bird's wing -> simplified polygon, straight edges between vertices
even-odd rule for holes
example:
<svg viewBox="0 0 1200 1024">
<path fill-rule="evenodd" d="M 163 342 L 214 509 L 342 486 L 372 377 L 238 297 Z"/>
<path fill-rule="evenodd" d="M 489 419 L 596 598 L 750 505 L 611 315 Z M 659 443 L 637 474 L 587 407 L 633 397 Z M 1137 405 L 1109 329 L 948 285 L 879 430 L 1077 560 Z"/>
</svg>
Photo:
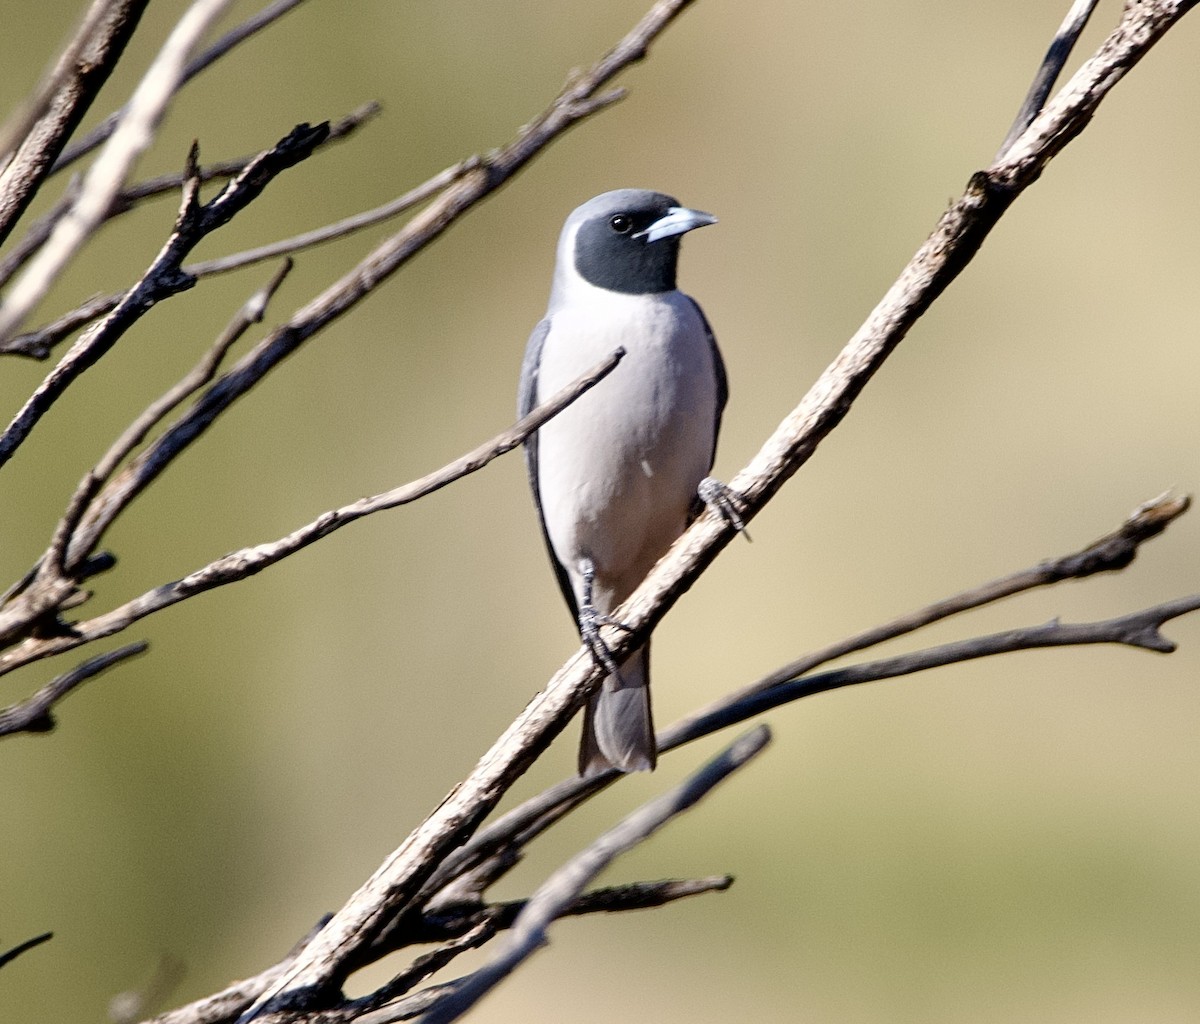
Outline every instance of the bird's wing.
<svg viewBox="0 0 1200 1024">
<path fill-rule="evenodd" d="M 710 468 L 715 460 L 717 440 L 719 434 L 723 411 L 727 402 L 729 393 L 727 377 L 722 357 L 710 324 L 698 303 L 689 296 L 685 296 L 695 309 L 704 327 L 713 362 L 713 366 L 717 387 L 717 396 L 713 437 L 713 451 L 710 458 Z"/>
<path fill-rule="evenodd" d="M 577 627 L 579 618 L 577 602 L 566 569 L 556 555 L 547 530 L 540 492 L 538 462 L 538 433 L 534 432 L 524 443 L 525 460 L 531 489 L 544 541 L 561 590 Z M 551 326 L 551 317 L 545 317 L 534 329 L 527 343 L 521 370 L 518 399 L 518 416 L 523 417 L 533 410 L 538 403 L 538 379 L 543 346 Z"/>
</svg>

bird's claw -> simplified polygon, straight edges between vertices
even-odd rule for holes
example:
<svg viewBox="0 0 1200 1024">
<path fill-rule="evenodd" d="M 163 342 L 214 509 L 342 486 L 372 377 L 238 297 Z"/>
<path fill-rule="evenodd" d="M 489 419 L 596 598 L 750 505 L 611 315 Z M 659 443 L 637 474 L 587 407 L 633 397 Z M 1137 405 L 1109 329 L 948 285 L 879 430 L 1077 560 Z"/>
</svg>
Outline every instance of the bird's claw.
<svg viewBox="0 0 1200 1024">
<path fill-rule="evenodd" d="M 605 626 L 612 626 L 626 632 L 632 632 L 632 627 L 599 611 L 591 604 L 581 606 L 579 616 L 579 631 L 584 644 L 588 647 L 596 661 L 604 667 L 610 675 L 620 678 L 619 670 L 608 646 L 600 635 L 600 627 Z"/>
<path fill-rule="evenodd" d="M 589 556 L 580 559 L 578 566 L 582 581 L 582 591 L 579 602 L 578 624 L 581 638 L 596 660 L 615 678 L 620 679 L 620 674 L 609 648 L 600 635 L 600 627 L 608 625 L 626 632 L 632 632 L 632 627 L 598 610 L 592 602 L 592 597 L 596 573 L 595 564 Z"/>
<path fill-rule="evenodd" d="M 705 505 L 716 513 L 737 532 L 746 537 L 747 541 L 751 540 L 739 508 L 741 497 L 727 485 L 713 477 L 706 477 L 701 480 L 697 490 L 698 497 Z"/>
</svg>

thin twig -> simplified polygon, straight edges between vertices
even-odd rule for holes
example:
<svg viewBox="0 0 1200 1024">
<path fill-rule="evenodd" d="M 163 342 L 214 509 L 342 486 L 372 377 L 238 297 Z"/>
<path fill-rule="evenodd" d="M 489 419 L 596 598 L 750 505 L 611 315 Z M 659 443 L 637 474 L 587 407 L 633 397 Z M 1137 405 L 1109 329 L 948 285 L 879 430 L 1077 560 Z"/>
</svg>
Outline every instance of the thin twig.
<svg viewBox="0 0 1200 1024">
<path fill-rule="evenodd" d="M 0 343 L 12 337 L 61 272 L 103 220 L 135 161 L 152 141 L 167 106 L 179 87 L 189 51 L 233 0 L 195 0 L 176 25 L 130 99 L 127 110 L 103 151 L 86 175 L 78 199 L 58 223 L 47 242 L 13 284 L 0 313 Z"/>
<path fill-rule="evenodd" d="M 511 427 L 460 458 L 418 480 L 324 513 L 308 524 L 278 540 L 233 552 L 177 581 L 162 585 L 106 613 L 73 625 L 65 636 L 32 637 L 0 657 L 0 675 L 27 663 L 71 649 L 122 630 L 147 615 L 211 589 L 245 579 L 339 529 L 376 512 L 410 503 L 488 465 L 492 460 L 520 445 L 530 434 L 614 370 L 625 352 L 620 348 Z M 17 610 L 0 611 L 0 622 L 10 619 L 5 628 L 18 633 L 22 627 L 14 625 L 20 614 Z"/>
<path fill-rule="evenodd" d="M 928 625 L 996 602 L 1017 594 L 1066 581 L 1083 579 L 1095 574 L 1123 570 L 1134 561 L 1141 544 L 1157 536 L 1191 507 L 1191 496 L 1173 496 L 1168 492 L 1147 501 L 1134 510 L 1118 528 L 1075 552 L 1052 559 L 967 590 L 887 623 L 870 629 L 810 653 L 770 674 L 743 690 L 723 697 L 710 708 L 702 708 L 694 714 L 700 716 L 719 706 L 724 707 L 811 671 L 820 665 L 913 632 Z"/>
<path fill-rule="evenodd" d="M 25 115 L 11 125 L 0 142 L 0 162 L 4 162 L 0 175 L 0 244 L 6 239 L 49 172 L 52 163 L 117 64 L 148 0 L 94 0 L 76 33 L 44 81 Z"/>
<path fill-rule="evenodd" d="M 190 61 L 183 71 L 177 88 L 181 87 L 235 47 L 298 6 L 304 0 L 276 0 L 240 25 L 235 27 Z M 71 144 L 53 166 L 50 173 L 57 173 L 108 140 L 128 108 L 123 107 L 109 115 L 83 138 Z"/>
<path fill-rule="evenodd" d="M 121 292 L 107 296 L 94 297 L 50 323 L 32 331 L 16 335 L 0 346 L 0 352 L 45 358 L 52 347 L 78 328 L 113 310 L 125 293 Z M 74 179 L 65 194 L 54 207 L 31 225 L 19 242 L 0 259 L 0 286 L 4 285 L 46 241 L 57 222 L 70 207 L 78 194 L 78 179 Z M 103 217 L 105 222 L 130 211 L 146 200 L 178 191 L 184 183 L 184 173 L 170 173 L 143 180 L 122 188 Z M 330 126 L 328 134 L 318 148 L 322 149 L 330 143 L 348 138 L 361 126 L 380 112 L 380 104 L 372 102 L 361 106 Z M 232 178 L 242 173 L 260 155 L 254 155 L 223 161 L 199 168 L 198 175 L 201 182 Z"/>
<path fill-rule="evenodd" d="M 739 739 L 677 787 L 642 806 L 555 872 L 531 897 L 515 921 L 503 949 L 494 959 L 464 980 L 456 990 L 441 998 L 422 1019 L 423 1024 L 447 1024 L 459 1018 L 519 965 L 546 943 L 546 929 L 579 897 L 587 883 L 619 856 L 650 836 L 674 817 L 690 808 L 718 784 L 761 752 L 771 738 L 766 726 L 760 726 Z"/>
<path fill-rule="evenodd" d="M 78 485 L 56 530 L 44 560 L 55 575 L 77 577 L 78 562 L 67 564 L 67 553 L 77 527 L 97 493 L 120 464 L 161 420 L 190 396 L 212 380 L 229 350 L 253 324 L 260 323 L 270 300 L 293 267 L 288 259 L 267 283 L 246 301 L 216 341 L 193 368 L 180 381 L 152 403 L 128 426 Z"/>
<path fill-rule="evenodd" d="M 78 329 L 114 311 L 126 293 L 95 296 L 35 331 L 17 334 L 8 339 L 0 341 L 0 354 L 10 354 L 27 356 L 40 360 L 48 358 L 54 347 Z"/>
<path fill-rule="evenodd" d="M 1075 0 L 1060 26 L 1035 76 L 1028 92 L 995 158 L 997 162 L 1004 157 L 1012 144 L 1031 123 L 1043 107 L 1048 96 L 1099 0 Z"/>
<path fill-rule="evenodd" d="M 10 459 L 50 408 L 77 379 L 108 353 L 125 332 L 159 301 L 193 286 L 196 282 L 181 269 L 182 261 L 200 241 L 225 224 L 254 201 L 277 175 L 312 155 L 315 146 L 327 136 L 328 125 L 299 125 L 272 148 L 263 152 L 206 204 L 198 203 L 199 177 L 196 146 L 191 149 L 181 207 L 173 232 L 143 276 L 101 323 L 77 340 L 29 398 L 0 437 L 0 467 Z"/>
<path fill-rule="evenodd" d="M 187 265 L 186 271 L 198 278 L 239 269 L 257 262 L 300 251 L 353 233 L 388 220 L 431 198 L 461 178 L 478 164 L 478 159 L 473 157 L 451 166 L 405 194 L 379 206 L 307 232 L 252 249 L 222 257 Z"/>
<path fill-rule="evenodd" d="M 850 686 L 908 675 L 940 667 L 1016 651 L 1065 646 L 1116 644 L 1162 653 L 1172 653 L 1177 645 L 1159 632 L 1165 623 L 1200 609 L 1200 595 L 1191 595 L 1109 620 L 1071 624 L 1056 621 L 945 644 L 917 652 L 786 680 L 701 715 L 690 716 L 662 733 L 665 751 L 798 699 Z"/>
<path fill-rule="evenodd" d="M 433 197 L 478 165 L 478 157 L 472 157 L 444 170 L 408 192 L 374 209 L 362 212 L 302 234 L 238 253 L 182 266 L 180 272 L 196 279 L 240 269 L 258 262 L 297 252 L 359 231 L 392 218 Z M 122 292 L 92 298 L 36 330 L 16 335 L 7 342 L 0 342 L 0 354 L 8 352 L 42 358 L 58 343 L 71 333 L 115 308 L 126 293 Z"/>
<path fill-rule="evenodd" d="M 1190 507 L 1190 498 L 1162 495 L 1137 507 L 1120 527 L 1075 552 L 1050 559 L 970 589 L 796 659 L 752 683 L 694 711 L 658 733 L 657 748 L 664 753 L 724 727 L 721 723 L 744 720 L 747 716 L 731 709 L 751 707 L 759 695 L 777 692 L 780 687 L 833 660 L 913 632 L 925 626 L 1032 589 L 1071 579 L 1082 579 L 1097 573 L 1122 570 L 1134 561 L 1141 544 L 1161 533 Z M 520 804 L 479 831 L 472 840 L 446 857 L 423 888 L 417 902 L 421 905 L 501 850 L 519 850 L 620 776 L 618 772 L 566 779 Z"/>
<path fill-rule="evenodd" d="M 53 938 L 53 932 L 46 932 L 25 941 L 10 949 L 0 954 L 0 969 L 24 953 L 48 941 Z"/>
<path fill-rule="evenodd" d="M 498 931 L 508 929 L 528 904 L 527 898 L 487 904 L 479 895 L 455 899 L 448 889 L 427 905 L 420 914 L 404 921 L 403 927 L 395 930 L 389 939 L 373 945 L 360 966 L 366 966 L 404 947 L 442 942 L 459 937 L 486 919 L 492 922 Z M 729 874 L 696 879 L 670 879 L 630 883 L 594 889 L 582 894 L 562 911 L 561 916 L 586 916 L 598 913 L 619 913 L 656 908 L 700 894 L 728 889 L 734 881 Z"/>
<path fill-rule="evenodd" d="M 97 676 L 116 664 L 144 652 L 149 646 L 144 642 L 137 642 L 92 658 L 49 682 L 24 701 L 0 710 L 0 738 L 22 732 L 46 732 L 52 730 L 55 724 L 51 709 L 66 696 L 84 682 Z"/>
<path fill-rule="evenodd" d="M 93 472 L 98 481 L 106 481 L 119 465 L 169 413 L 213 379 L 229 351 L 251 326 L 262 322 L 269 302 L 293 268 L 293 262 L 287 258 L 274 275 L 244 303 L 218 338 L 197 364 L 174 386 L 153 402 L 122 434 L 98 463 Z"/>
</svg>

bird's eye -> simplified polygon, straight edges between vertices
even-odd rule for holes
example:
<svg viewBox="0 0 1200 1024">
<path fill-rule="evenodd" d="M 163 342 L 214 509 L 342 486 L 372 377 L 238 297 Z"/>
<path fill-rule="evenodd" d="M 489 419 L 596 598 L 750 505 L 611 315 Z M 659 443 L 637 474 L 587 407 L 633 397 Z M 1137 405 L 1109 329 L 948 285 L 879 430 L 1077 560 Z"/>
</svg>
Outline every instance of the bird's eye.
<svg viewBox="0 0 1200 1024">
<path fill-rule="evenodd" d="M 632 218 L 625 214 L 616 214 L 610 218 L 609 223 L 610 228 L 615 232 L 619 234 L 627 234 L 633 229 L 633 222 Z"/>
</svg>

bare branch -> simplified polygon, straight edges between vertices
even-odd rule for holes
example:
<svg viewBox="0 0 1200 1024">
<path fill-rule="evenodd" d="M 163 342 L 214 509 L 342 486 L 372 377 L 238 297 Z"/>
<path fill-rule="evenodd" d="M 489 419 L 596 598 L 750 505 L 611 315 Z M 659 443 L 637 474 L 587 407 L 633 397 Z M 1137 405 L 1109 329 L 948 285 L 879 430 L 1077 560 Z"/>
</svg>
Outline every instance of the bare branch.
<svg viewBox="0 0 1200 1024">
<path fill-rule="evenodd" d="M 1075 0 L 1059 28 L 1036 74 L 1028 92 L 995 158 L 997 161 L 1003 158 L 1012 144 L 1024 131 L 1042 109 L 1048 96 L 1099 0 Z"/>
<path fill-rule="evenodd" d="M 321 1024 L 334 1024 L 339 1021 L 380 1022 L 396 1019 L 395 1001 L 434 974 L 448 966 L 461 953 L 481 946 L 496 936 L 497 927 L 492 915 L 485 915 L 481 921 L 461 936 L 418 958 L 404 971 L 369 996 L 349 1002 L 344 1008 L 321 1014 Z M 390 1003 L 393 1007 L 380 1011 Z"/>
<path fill-rule="evenodd" d="M 104 455 L 93 471 L 93 477 L 102 482 L 108 479 L 118 466 L 170 412 L 212 380 L 228 352 L 251 326 L 262 322 L 268 304 L 294 266 L 290 259 L 284 262 L 268 282 L 246 301 L 217 340 L 192 370 L 174 386 L 152 403 L 122 434 Z"/>
<path fill-rule="evenodd" d="M 78 578 L 80 565 L 66 565 L 67 551 L 80 521 L 101 487 L 121 463 L 160 421 L 186 399 L 212 380 L 228 351 L 252 325 L 261 322 L 270 299 L 292 269 L 292 262 L 288 259 L 265 286 L 248 299 L 219 338 L 193 369 L 173 387 L 149 405 L 117 439 L 92 470 L 87 473 L 77 487 L 58 526 L 46 555 L 18 587 L 10 588 L 0 602 L 0 606 L 33 582 L 43 566 L 54 576 Z"/>
<path fill-rule="evenodd" d="M 927 625 L 1028 590 L 1070 579 L 1081 579 L 1099 572 L 1118 571 L 1132 563 L 1141 544 L 1162 532 L 1190 507 L 1190 498 L 1162 495 L 1137 507 L 1120 527 L 1079 550 L 991 581 L 804 656 L 690 714 L 658 733 L 657 748 L 664 753 L 767 709 L 755 703 L 763 694 L 772 693 L 771 708 L 806 694 L 780 698 L 779 687 L 790 684 L 822 664 L 915 631 Z M 447 855 L 426 883 L 416 902 L 421 905 L 503 849 L 510 851 L 523 847 L 620 776 L 613 772 L 584 778 L 574 776 L 547 789 L 490 823 L 466 844 Z"/>
<path fill-rule="evenodd" d="M 657 908 L 690 897 L 710 892 L 727 890 L 733 883 L 733 877 L 726 874 L 697 879 L 675 879 L 630 883 L 595 889 L 579 895 L 562 909 L 558 917 L 583 916 L 599 913 L 616 913 Z M 464 933 L 468 924 L 474 925 L 479 914 L 489 914 L 498 931 L 509 928 L 529 904 L 529 900 L 524 899 L 488 905 L 461 920 L 440 918 L 432 921 L 428 915 L 421 922 L 428 932 L 415 932 L 408 937 L 407 945 L 427 941 L 439 941 Z"/>
<path fill-rule="evenodd" d="M 756 685 L 713 708 L 697 712 L 660 733 L 658 742 L 663 753 L 791 701 L 842 687 L 906 675 L 960 661 L 1026 649 L 1079 644 L 1116 643 L 1165 652 L 1174 646 L 1158 632 L 1166 621 L 1200 609 L 1199 594 L 1103 622 L 1068 625 L 1052 623 L 987 636 L 777 684 L 765 691 Z M 579 804 L 621 776 L 615 770 L 603 775 L 565 780 L 498 819 L 472 839 L 466 849 L 450 854 L 413 903 L 420 905 L 478 861 L 507 845 L 507 864 L 515 863 L 515 852 Z M 409 923 L 402 937 L 392 934 L 356 959 L 356 968 L 414 942 L 433 941 L 488 922 L 498 930 L 508 924 L 508 916 L 525 905 L 521 902 L 466 909 L 460 917 L 453 914 L 453 899 L 449 909 L 429 910 L 430 916 Z M 657 898 L 675 898 L 726 885 L 725 876 L 691 882 L 642 884 L 582 895 L 558 916 L 657 905 Z M 284 963 L 206 1000 L 155 1019 L 154 1024 L 214 1024 L 228 1020 L 284 975 Z M 463 987 L 460 982 L 421 992 L 377 1015 L 363 1018 L 375 1024 L 415 1017 L 438 999 Z M 271 1018 L 280 1022 L 311 1018 L 284 1010 Z M 341 1011 L 331 1010 L 315 1019 L 345 1020 Z"/>
<path fill-rule="evenodd" d="M 424 1024 L 448 1024 L 457 1019 L 546 942 L 546 929 L 572 903 L 577 900 L 588 882 L 620 855 L 650 836 L 675 816 L 690 808 L 716 785 L 761 752 L 771 735 L 765 726 L 760 726 L 738 740 L 677 787 L 641 807 L 554 873 L 533 895 L 515 921 L 504 949 L 490 962 L 463 981 L 456 989 L 435 1003 L 423 1018 Z"/>
<path fill-rule="evenodd" d="M 401 196 L 371 210 L 362 212 L 305 233 L 239 253 L 183 266 L 180 272 L 195 279 L 236 270 L 262 261 L 297 252 L 359 231 L 392 218 L 433 197 L 478 165 L 478 157 L 472 157 L 448 168 Z M 79 328 L 114 309 L 124 296 L 125 292 L 92 298 L 38 329 L 15 336 L 7 342 L 0 342 L 0 354 L 8 352 L 44 359 L 54 345 Z M 8 260 L 0 262 L 0 283 L 3 283 L 3 270 Z M 157 180 L 178 182 L 177 176 Z"/>
<path fill-rule="evenodd" d="M 126 293 L 103 296 L 95 296 L 48 324 L 34 331 L 18 334 L 6 340 L 0 340 L 0 354 L 24 355 L 39 360 L 48 358 L 53 348 L 76 330 L 113 311 Z"/>
<path fill-rule="evenodd" d="M 189 62 L 183 71 L 177 88 L 181 87 L 239 44 L 273 23 L 299 5 L 304 0 L 275 0 L 258 13 L 227 33 Z M 113 133 L 127 108 L 123 107 L 109 115 L 82 139 L 70 145 L 50 170 L 52 174 L 60 171 L 104 143 Z"/>
<path fill-rule="evenodd" d="M 343 237 L 392 218 L 431 198 L 458 180 L 478 165 L 478 158 L 472 157 L 446 169 L 410 191 L 382 205 L 308 232 L 249 250 L 189 265 L 185 269 L 197 278 L 231 271 L 265 260 L 292 253 L 332 240 Z"/>
<path fill-rule="evenodd" d="M 148 0 L 94 0 L 77 32 L 43 82 L 24 115 L 5 129 L 0 145 L 0 244 L 5 240 L 28 205 L 71 132 L 75 130 L 118 61 L 143 12 Z"/>
<path fill-rule="evenodd" d="M 59 635 L 31 638 L 0 657 L 0 675 L 31 661 L 58 654 L 122 630 L 141 618 L 205 591 L 249 577 L 348 524 L 380 511 L 409 503 L 485 467 L 492 460 L 520 445 L 528 436 L 612 371 L 625 353 L 620 349 L 505 431 L 446 466 L 418 480 L 328 512 L 303 527 L 274 542 L 238 550 L 177 581 L 161 585 L 103 615 L 73 625 Z M 33 597 L 22 607 L 0 608 L 0 643 L 11 642 L 28 626 L 31 608 L 45 613 L 45 598 Z M 46 578 L 54 594 L 69 593 L 71 587 L 57 584 L 58 577 L 44 569 L 9 592 L 23 597 L 33 591 L 40 576 Z M 94 471 L 82 481 L 72 508 L 77 508 L 79 496 L 93 492 Z M 51 548 L 56 549 L 62 535 L 71 528 L 68 519 L 60 524 Z"/>
<path fill-rule="evenodd" d="M 769 698 L 760 696 L 787 681 L 792 666 L 817 664 L 913 630 L 922 625 L 1038 586 L 1127 567 L 1133 560 L 1141 543 L 1161 532 L 1189 507 L 1189 499 L 1161 496 L 1138 507 L 1118 529 L 1079 550 L 985 584 L 895 621 L 905 628 L 886 628 L 853 638 L 779 670 L 712 707 L 699 710 L 660 734 L 660 748 L 667 750 L 785 702 L 828 689 L 910 673 L 961 659 L 1067 642 L 1131 642 L 1157 649 L 1163 645 L 1152 638 L 1166 618 L 1192 607 L 1195 599 L 1113 620 L 1106 624 L 1062 627 L 1055 624 L 1001 634 L 948 648 L 935 648 L 912 655 L 797 681 L 790 692 L 776 688 Z M 515 852 L 617 777 L 615 773 L 607 777 L 566 780 L 518 807 L 481 831 L 465 848 L 448 856 L 414 902 L 425 905 L 436 892 L 440 905 L 450 882 L 503 846 Z M 431 927 L 438 920 L 451 932 L 479 924 L 480 918 L 448 916 L 429 902 L 426 917 L 407 925 L 403 936 L 389 935 L 362 960 L 369 963 L 411 942 L 438 940 L 438 933 L 412 930 Z M 363 1018 L 375 1022 L 406 1019 L 423 1011 L 437 993 L 414 996 L 395 1011 Z M 262 979 L 251 979 L 242 990 L 244 1006 L 266 987 Z M 508 914 L 517 904 L 489 908 L 491 912 Z M 570 912 L 583 912 L 589 897 L 582 897 Z M 488 885 L 507 869 L 502 868 L 483 877 Z M 491 919 L 498 927 L 506 924 L 503 915 Z M 226 1020 L 225 1015 L 197 1019 Z"/>
<path fill-rule="evenodd" d="M 137 158 L 150 144 L 168 104 L 178 88 L 188 53 L 207 29 L 227 8 L 232 0 L 193 0 L 137 87 L 115 133 L 85 177 L 78 199 L 55 227 L 49 239 L 14 284 L 0 312 L 0 343 L 11 338 L 63 269 L 99 225 Z"/>
<path fill-rule="evenodd" d="M 114 309 L 125 293 L 121 292 L 104 297 L 96 296 L 47 325 L 33 331 L 16 335 L 0 346 L 0 353 L 12 353 L 45 359 L 52 347 L 75 330 Z M 75 179 L 60 202 L 30 226 L 20 241 L 0 259 L 0 286 L 4 285 L 33 255 L 47 239 L 58 222 L 78 196 L 78 183 Z M 119 192 L 104 215 L 104 223 L 136 208 L 143 201 L 178 191 L 184 183 L 185 174 L 176 173 L 162 175 L 129 185 Z M 327 144 L 347 138 L 361 126 L 380 112 L 380 104 L 371 101 L 330 125 L 328 135 L 317 148 L 323 149 Z M 242 173 L 250 163 L 259 158 L 258 154 L 220 162 L 199 168 L 198 175 L 201 182 L 232 178 Z M 189 267 L 184 272 L 195 273 Z"/>
<path fill-rule="evenodd" d="M 14 947 L 0 954 L 0 969 L 24 953 L 48 941 L 53 938 L 53 932 L 46 932 L 21 943 Z"/>
<path fill-rule="evenodd" d="M 673 879 L 650 882 L 630 883 L 598 889 L 580 895 L 560 916 L 577 916 L 601 912 L 609 913 L 656 908 L 683 899 L 710 892 L 724 891 L 731 887 L 734 880 L 732 876 L 725 874 L 696 879 Z M 520 912 L 528 901 L 515 901 L 511 909 Z"/>
<path fill-rule="evenodd" d="M 1003 213 L 1066 144 L 1086 126 L 1098 104 L 1150 48 L 1194 3 L 1155 0 L 1126 6 L 1119 25 L 1010 149 L 1007 157 L 973 176 L 964 195 L 952 206 L 851 340 L 752 460 L 729 484 L 742 498 L 744 519 L 750 520 L 815 451 L 820 443 L 847 413 L 855 399 L 920 316 L 968 264 Z M 697 519 L 614 616 L 633 628 L 629 633 L 613 631 L 605 639 L 618 660 L 643 642 L 649 630 L 731 539 L 734 533 L 725 519 L 707 512 Z M 570 685 L 587 685 L 572 672 Z"/>
<path fill-rule="evenodd" d="M 1175 644 L 1160 633 L 1163 624 L 1200 609 L 1200 595 L 1193 595 L 1109 620 L 1077 624 L 1047 623 L 941 645 L 889 659 L 882 659 L 824 673 L 788 678 L 782 669 L 749 686 L 689 715 L 658 733 L 657 743 L 660 755 L 796 700 L 849 686 L 889 679 L 990 656 L 1048 647 L 1117 644 L 1163 653 L 1175 651 Z M 507 851 L 507 864 L 515 863 L 516 852 L 598 792 L 622 777 L 615 769 L 593 775 L 566 779 L 528 800 L 480 831 L 467 845 L 448 856 L 420 892 L 417 902 L 422 902 L 502 849 Z"/>
<path fill-rule="evenodd" d="M 0 710 L 0 737 L 11 735 L 21 732 L 47 732 L 54 728 L 55 723 L 51 709 L 68 694 L 84 682 L 99 675 L 114 665 L 144 652 L 149 646 L 143 642 L 137 642 L 90 659 L 46 684 L 29 698 L 15 705 Z"/>
<path fill-rule="evenodd" d="M 913 653 L 779 682 L 768 688 L 754 688 L 750 696 L 727 701 L 707 712 L 689 716 L 662 732 L 663 750 L 668 750 L 719 729 L 736 724 L 765 711 L 802 698 L 853 685 L 907 675 L 955 663 L 1017 651 L 1063 646 L 1118 644 L 1163 653 L 1172 653 L 1177 645 L 1161 634 L 1161 627 L 1170 620 L 1200 609 L 1200 595 L 1192 595 L 1113 619 L 1077 624 L 1048 623 L 949 643 Z"/>
<path fill-rule="evenodd" d="M 310 156 L 318 142 L 327 137 L 328 125 L 299 125 L 271 149 L 259 155 L 213 199 L 202 205 L 198 204 L 199 177 L 194 146 L 189 161 L 190 172 L 185 185 L 182 206 L 173 232 L 145 274 L 103 321 L 76 342 L 26 402 L 0 438 L 0 468 L 7 462 L 66 389 L 110 350 L 131 325 L 141 318 L 156 302 L 193 286 L 195 281 L 181 270 L 182 260 L 205 237 L 228 222 L 262 193 L 267 184 L 278 174 Z"/>
<path fill-rule="evenodd" d="M 1044 561 L 1034 566 L 988 582 L 806 655 L 741 691 L 728 695 L 717 703 L 724 706 L 799 676 L 833 660 L 915 631 L 926 626 L 1023 592 L 1069 580 L 1083 579 L 1098 573 L 1122 570 L 1133 562 L 1142 543 L 1157 536 L 1191 507 L 1191 496 L 1176 497 L 1165 493 L 1142 504 L 1114 531 L 1094 541 L 1079 551 Z"/>
<path fill-rule="evenodd" d="M 448 889 L 426 905 L 420 915 L 404 921 L 404 926 L 387 939 L 372 946 L 361 965 L 366 966 L 399 949 L 409 946 L 441 942 L 460 937 L 486 919 L 499 931 L 510 927 L 529 902 L 525 899 L 486 904 L 478 895 L 455 899 Z M 596 889 L 580 895 L 563 910 L 560 916 L 584 916 L 597 913 L 616 913 L 657 908 L 679 900 L 713 891 L 724 891 L 732 885 L 733 879 L 728 874 L 697 879 L 672 879 L 632 883 Z"/>
<path fill-rule="evenodd" d="M 113 208 L 109 212 L 110 217 L 132 208 L 139 202 L 177 191 L 184 184 L 184 175 L 179 172 L 161 175 L 134 183 L 121 190 L 115 199 Z M 327 134 L 316 147 L 321 150 L 332 143 L 348 139 L 360 128 L 381 113 L 382 107 L 377 101 L 370 101 L 359 106 L 328 126 Z M 227 179 L 236 177 L 244 172 L 249 165 L 260 159 L 261 154 L 257 153 L 215 163 L 198 169 L 198 176 L 202 183 L 217 179 Z"/>
<path fill-rule="evenodd" d="M 438 998 L 461 989 L 465 979 L 426 989 L 398 1002 L 392 1002 L 426 977 L 447 965 L 460 950 L 455 946 L 448 945 L 414 962 L 411 968 L 366 999 L 350 1001 L 344 1009 L 319 1013 L 318 1018 L 322 1024 L 332 1020 L 350 1020 L 362 1024 L 382 1024 L 411 1019 L 428 1009 Z M 696 895 L 729 889 L 733 881 L 730 875 L 721 875 L 700 879 L 634 883 L 595 890 L 583 894 L 562 909 L 559 917 L 578 916 L 599 912 L 615 912 L 653 908 Z M 483 911 L 474 931 L 467 933 L 461 941 L 474 938 L 480 930 L 485 935 L 474 946 L 492 937 L 502 928 L 510 927 L 518 914 L 529 904 L 527 900 L 490 906 Z M 391 1004 L 375 1012 L 364 1012 L 364 1008 Z M 446 952 L 427 964 L 426 960 L 442 953 Z"/>
<path fill-rule="evenodd" d="M 977 174 L 838 358 L 731 485 L 742 498 L 748 521 L 807 460 L 923 312 L 969 262 L 1004 211 L 1087 122 L 1112 87 L 1193 4 L 1182 0 L 1152 0 L 1126 7 L 1118 26 L 1013 146 L 1006 159 Z M 323 995 L 341 982 L 346 962 L 418 894 L 439 861 L 474 830 L 511 784 L 558 733 L 596 685 L 603 671 L 584 649 L 571 658 L 487 752 L 473 771 L 370 877 L 257 1005 L 273 1010 Z M 651 629 L 731 538 L 732 530 L 723 519 L 706 512 L 690 527 L 615 615 L 630 631 L 607 627 L 603 640 L 618 661 L 644 642 Z M 472 186 L 470 175 L 442 197 L 450 203 Z M 623 43 L 597 67 L 616 69 Z M 321 298 L 304 313 L 319 317 L 329 299 Z M 658 4 L 642 24 L 651 26 L 665 8 Z M 439 202 L 416 221 L 440 215 Z M 395 266 L 393 252 L 385 264 Z"/>
</svg>

